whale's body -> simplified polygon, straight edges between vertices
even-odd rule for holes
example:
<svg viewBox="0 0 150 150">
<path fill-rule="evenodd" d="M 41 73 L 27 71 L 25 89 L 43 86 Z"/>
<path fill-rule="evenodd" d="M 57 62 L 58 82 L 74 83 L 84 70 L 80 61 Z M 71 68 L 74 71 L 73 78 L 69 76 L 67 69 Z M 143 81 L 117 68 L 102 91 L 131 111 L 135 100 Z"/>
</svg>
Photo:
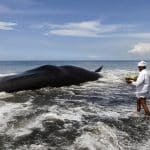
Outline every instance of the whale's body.
<svg viewBox="0 0 150 150">
<path fill-rule="evenodd" d="M 99 71 L 100 71 L 102 67 L 96 70 L 96 72 L 90 71 L 87 70 L 79 67 L 71 66 L 59 66 L 46 65 L 30 70 L 26 71 L 22 73 L 14 75 L 4 77 L 0 79 L 0 91 L 11 92 L 15 92 L 25 90 L 31 90 L 38 89 L 44 87 L 50 86 L 51 87 L 58 87 L 65 86 L 76 85 L 89 81 L 94 81 L 101 77 L 101 75 L 97 73 Z"/>
</svg>

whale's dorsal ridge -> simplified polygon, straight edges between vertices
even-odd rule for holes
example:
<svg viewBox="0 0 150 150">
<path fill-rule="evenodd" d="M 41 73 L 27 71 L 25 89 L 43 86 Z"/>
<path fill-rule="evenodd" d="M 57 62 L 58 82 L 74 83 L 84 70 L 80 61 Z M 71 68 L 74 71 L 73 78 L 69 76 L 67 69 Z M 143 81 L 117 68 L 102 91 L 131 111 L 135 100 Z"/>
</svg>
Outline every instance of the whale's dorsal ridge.
<svg viewBox="0 0 150 150">
<path fill-rule="evenodd" d="M 37 68 L 26 71 L 27 72 L 32 72 L 41 71 L 45 71 L 58 70 L 58 67 L 57 66 L 49 65 L 42 65 L 44 66 L 37 67 Z"/>
</svg>

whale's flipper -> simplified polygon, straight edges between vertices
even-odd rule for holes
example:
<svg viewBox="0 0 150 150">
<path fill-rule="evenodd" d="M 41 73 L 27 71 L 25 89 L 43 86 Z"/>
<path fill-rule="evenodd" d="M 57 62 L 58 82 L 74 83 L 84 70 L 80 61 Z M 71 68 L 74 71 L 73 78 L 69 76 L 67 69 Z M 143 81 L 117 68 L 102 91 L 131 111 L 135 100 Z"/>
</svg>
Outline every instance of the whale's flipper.
<svg viewBox="0 0 150 150">
<path fill-rule="evenodd" d="M 96 72 L 100 72 L 102 70 L 103 66 L 100 66 L 99 68 L 94 71 Z"/>
</svg>

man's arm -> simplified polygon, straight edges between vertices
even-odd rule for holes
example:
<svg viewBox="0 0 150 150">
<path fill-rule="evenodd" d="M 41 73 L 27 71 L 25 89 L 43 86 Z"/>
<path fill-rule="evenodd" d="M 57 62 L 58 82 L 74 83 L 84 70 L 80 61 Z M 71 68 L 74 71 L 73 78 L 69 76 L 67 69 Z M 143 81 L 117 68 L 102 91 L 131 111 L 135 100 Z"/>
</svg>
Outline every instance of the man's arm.
<svg viewBox="0 0 150 150">
<path fill-rule="evenodd" d="M 139 74 L 138 79 L 137 77 L 137 81 L 131 81 L 131 84 L 137 86 L 141 85 L 144 81 L 144 74 Z"/>
</svg>

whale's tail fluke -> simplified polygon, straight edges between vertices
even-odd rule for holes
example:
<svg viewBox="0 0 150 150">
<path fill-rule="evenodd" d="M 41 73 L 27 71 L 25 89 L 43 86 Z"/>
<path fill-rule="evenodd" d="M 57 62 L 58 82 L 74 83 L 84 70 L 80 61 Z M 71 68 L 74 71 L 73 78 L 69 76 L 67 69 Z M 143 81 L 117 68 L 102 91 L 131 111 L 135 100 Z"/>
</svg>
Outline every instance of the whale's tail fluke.
<svg viewBox="0 0 150 150">
<path fill-rule="evenodd" d="M 103 66 L 100 66 L 99 68 L 94 71 L 96 72 L 100 72 L 102 70 Z"/>
</svg>

